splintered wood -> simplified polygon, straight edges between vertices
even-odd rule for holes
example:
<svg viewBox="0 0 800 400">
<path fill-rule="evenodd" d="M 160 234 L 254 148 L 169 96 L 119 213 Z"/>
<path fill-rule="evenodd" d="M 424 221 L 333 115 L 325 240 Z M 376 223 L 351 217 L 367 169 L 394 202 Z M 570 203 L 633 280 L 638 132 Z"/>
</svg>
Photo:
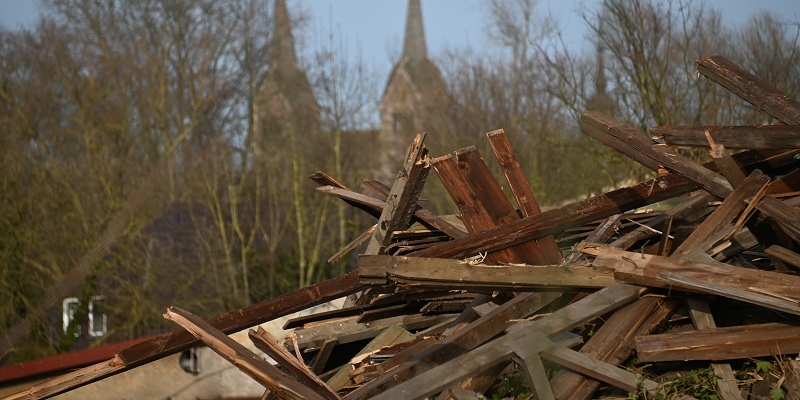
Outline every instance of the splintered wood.
<svg viewBox="0 0 800 400">
<path fill-rule="evenodd" d="M 800 104 L 719 55 L 699 61 L 697 71 L 786 125 L 653 127 L 647 135 L 605 115 L 587 111 L 580 120 L 583 132 L 654 171 L 653 179 L 543 212 L 502 129 L 486 134 L 504 180 L 501 184 L 475 146 L 430 159 L 421 133 L 413 141 L 392 185 L 365 179 L 364 183 L 378 198 L 353 191 L 320 171 L 311 176 L 323 194 L 334 196 L 378 219 L 373 226 L 331 258 L 362 248 L 357 271 L 205 321 L 175 307 L 164 316 L 183 328 L 121 351 L 113 360 L 40 383 L 10 398 L 46 398 L 169 355 L 201 341 L 265 387 L 265 398 L 384 399 L 478 399 L 480 395 L 507 396 L 497 382 L 516 374 L 537 399 L 587 399 L 604 396 L 622 398 L 691 398 L 692 393 L 676 387 L 678 379 L 702 367 L 718 377 L 710 381 L 719 399 L 745 399 L 752 393 L 781 387 L 789 398 L 799 398 L 794 356 L 800 348 L 800 186 Z M 264 354 L 256 355 L 225 335 L 346 295 L 345 308 L 288 320 L 284 328 L 292 331 L 282 339 L 260 328 L 249 331 L 249 338 Z M 416 204 L 431 168 L 458 208 L 458 216 L 437 215 Z M 702 165 L 680 154 L 673 147 L 711 148 L 711 162 Z M 781 375 L 769 384 L 753 364 L 776 363 L 772 370 Z M 636 210 L 671 198 L 673 207 L 661 212 Z"/>
</svg>

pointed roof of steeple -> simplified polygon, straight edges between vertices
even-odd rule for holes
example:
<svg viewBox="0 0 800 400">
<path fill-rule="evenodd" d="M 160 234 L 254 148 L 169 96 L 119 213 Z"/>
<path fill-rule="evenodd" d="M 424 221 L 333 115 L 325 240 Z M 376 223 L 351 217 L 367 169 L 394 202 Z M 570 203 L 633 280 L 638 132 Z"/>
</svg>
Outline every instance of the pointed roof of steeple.
<svg viewBox="0 0 800 400">
<path fill-rule="evenodd" d="M 420 0 L 409 0 L 405 32 L 403 53 L 402 57 L 411 59 L 420 60 L 427 58 L 427 50 L 425 38 Z"/>
<path fill-rule="evenodd" d="M 289 17 L 285 0 L 275 0 L 274 15 L 274 28 L 270 61 L 273 67 L 284 66 L 296 66 L 296 57 L 291 29 L 291 21 Z"/>
<path fill-rule="evenodd" d="M 606 93 L 607 81 L 605 73 L 603 47 L 601 44 L 597 49 L 597 73 L 595 83 L 595 87 L 596 93 Z"/>
<path fill-rule="evenodd" d="M 595 80 L 595 92 L 589 100 L 587 104 L 587 110 L 595 111 L 599 111 L 611 116 L 614 116 L 616 109 L 615 101 L 607 94 L 607 81 L 605 73 L 604 58 L 604 49 L 601 43 L 597 47 L 597 61 L 597 70 Z"/>
</svg>

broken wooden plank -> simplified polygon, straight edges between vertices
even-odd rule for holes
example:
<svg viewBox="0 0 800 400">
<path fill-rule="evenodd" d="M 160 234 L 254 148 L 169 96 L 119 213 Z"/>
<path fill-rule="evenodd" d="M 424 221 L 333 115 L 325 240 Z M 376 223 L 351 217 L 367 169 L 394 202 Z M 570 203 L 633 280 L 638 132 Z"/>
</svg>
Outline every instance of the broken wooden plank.
<svg viewBox="0 0 800 400">
<path fill-rule="evenodd" d="M 527 217 L 540 214 L 541 210 L 533 192 L 525 176 L 513 150 L 503 130 L 499 129 L 487 133 L 491 146 L 504 174 L 523 216 Z M 540 264 L 560 264 L 563 260 L 553 236 L 547 236 L 535 240 L 536 245 L 541 251 L 543 258 L 535 261 Z"/>
<path fill-rule="evenodd" d="M 429 225 L 437 229 L 451 237 L 456 239 L 464 237 L 468 234 L 465 228 L 449 221 L 418 205 L 417 206 L 414 216 L 425 224 Z M 391 190 L 392 189 L 375 180 L 369 179 L 362 179 L 362 183 L 363 183 L 383 196 L 387 198 Z"/>
<path fill-rule="evenodd" d="M 212 318 L 208 322 L 217 329 L 227 334 L 235 332 L 320 304 L 352 294 L 364 288 L 358 281 L 358 277 L 356 271 L 334 278 L 282 295 L 270 300 L 262 302 Z M 119 352 L 120 357 L 126 365 L 126 369 L 138 365 L 173 354 L 197 343 L 196 339 L 184 330 L 177 330 L 159 336 L 153 339 L 130 347 Z"/>
<path fill-rule="evenodd" d="M 472 187 L 479 205 L 488 216 L 492 223 L 490 227 L 501 225 L 521 219 L 516 210 L 511 204 L 499 184 L 479 153 L 474 147 L 459 150 L 455 153 L 458 168 Z M 546 264 L 549 257 L 561 259 L 557 247 L 549 250 L 556 252 L 548 257 L 535 241 L 528 241 L 509 248 L 516 254 L 517 259 L 497 260 L 508 262 L 521 262 L 541 265 Z"/>
<path fill-rule="evenodd" d="M 333 263 L 339 260 L 339 259 L 370 239 L 374 233 L 374 232 L 377 227 L 377 223 L 363 232 L 357 237 L 334 254 L 326 260 L 329 263 Z"/>
<path fill-rule="evenodd" d="M 427 397 L 440 392 L 457 382 L 491 368 L 510 359 L 515 355 L 520 346 L 533 346 L 533 349 L 526 350 L 524 354 L 541 351 L 542 345 L 551 345 L 552 341 L 543 342 L 537 338 L 531 340 L 526 337 L 538 332 L 534 330 L 515 334 L 509 334 L 482 346 L 470 352 L 459 356 L 444 364 L 434 367 L 424 374 L 417 375 L 405 382 L 377 394 L 371 398 L 376 400 L 401 398 L 418 399 Z M 570 337 L 564 341 L 571 341 Z"/>
<path fill-rule="evenodd" d="M 687 147 L 710 147 L 706 135 L 710 135 L 715 143 L 729 149 L 789 149 L 800 148 L 800 126 L 784 125 L 755 125 L 753 126 L 659 126 L 649 128 L 649 133 L 657 137 L 662 137 L 670 146 Z"/>
<path fill-rule="evenodd" d="M 324 369 L 335 347 L 338 343 L 338 339 L 327 339 L 321 346 L 317 353 L 314 357 L 309 363 L 309 367 L 315 374 L 320 375 L 324 372 Z"/>
<path fill-rule="evenodd" d="M 468 231 L 473 234 L 488 230 L 498 225 L 479 201 L 476 193 L 467 179 L 462 173 L 458 167 L 455 153 L 433 159 L 432 164 L 444 186 L 461 212 L 464 223 Z M 486 255 L 489 262 L 521 262 L 517 255 L 512 249 L 501 249 Z"/>
<path fill-rule="evenodd" d="M 667 319 L 681 303 L 677 299 L 666 300 L 653 297 L 644 297 L 615 311 L 581 348 L 579 352 L 613 366 L 617 366 L 629 357 L 635 346 L 635 337 L 649 334 Z M 598 381 L 587 377 L 583 374 L 569 370 L 561 370 L 550 380 L 556 397 L 560 399 L 583 400 L 591 399 L 601 384 Z"/>
<path fill-rule="evenodd" d="M 570 266 L 489 265 L 475 265 L 457 260 L 413 257 L 361 255 L 359 259 L 359 274 L 367 278 L 386 277 L 396 282 L 410 284 L 423 287 L 428 286 L 435 288 L 444 287 L 455 289 L 468 286 L 473 289 L 484 287 L 493 290 L 531 290 L 536 288 L 559 287 L 602 288 L 614 283 L 613 275 L 590 267 Z"/>
<path fill-rule="evenodd" d="M 777 293 L 769 288 L 765 289 L 760 287 L 750 287 L 746 290 L 734 286 L 705 280 L 668 271 L 662 271 L 657 274 L 657 278 L 682 289 L 701 293 L 712 294 L 729 298 L 757 305 L 774 310 L 800 315 L 800 307 L 796 298 L 783 296 Z"/>
<path fill-rule="evenodd" d="M 619 229 L 621 214 L 615 214 L 602 221 L 582 242 L 587 243 L 604 243 Z M 567 258 L 565 264 L 572 264 L 577 263 L 580 259 L 585 259 L 585 255 L 584 255 L 578 251 L 573 251 Z"/>
<path fill-rule="evenodd" d="M 771 257 L 777 259 L 793 266 L 800 269 L 800 254 L 794 252 L 778 245 L 774 245 L 769 247 L 764 250 L 767 255 Z"/>
<path fill-rule="evenodd" d="M 322 345 L 327 339 L 336 338 L 340 344 L 350 343 L 361 340 L 373 338 L 385 329 L 393 325 L 397 325 L 406 330 L 418 330 L 426 328 L 449 319 L 452 315 L 443 314 L 434 316 L 412 315 L 404 315 L 363 323 L 357 323 L 358 317 L 351 317 L 311 324 L 290 333 L 290 335 L 296 335 L 298 345 L 301 349 L 310 348 L 316 348 Z"/>
<path fill-rule="evenodd" d="M 549 336 L 563 332 L 635 300 L 643 292 L 643 288 L 622 284 L 615 284 L 587 296 L 537 320 L 518 322 L 512 325 L 506 319 L 498 317 L 509 310 L 504 305 L 438 344 L 430 349 L 370 383 L 344 397 L 350 399 L 364 399 L 379 393 L 389 393 L 399 381 L 405 381 L 404 386 L 413 386 L 412 382 L 425 375 L 426 371 L 439 368 L 443 371 L 458 367 L 462 359 L 469 359 L 473 356 L 486 357 L 487 362 L 491 360 L 493 364 L 484 366 L 488 368 L 506 359 L 510 354 L 497 353 L 494 347 L 478 346 L 503 330 L 507 331 L 506 335 L 492 342 L 499 342 L 508 351 L 508 344 L 538 329 Z M 461 380 L 458 376 L 444 383 L 444 387 Z M 553 294 L 539 293 L 532 293 L 521 296 L 545 296 Z M 392 392 L 402 397 L 401 392 Z"/>
<path fill-rule="evenodd" d="M 303 362 L 288 351 L 269 333 L 259 326 L 256 330 L 249 330 L 248 335 L 254 345 L 278 363 L 303 384 L 318 393 L 324 398 L 331 400 L 336 400 L 340 399 L 336 391 L 329 386 L 310 370 Z"/>
<path fill-rule="evenodd" d="M 121 359 L 117 355 L 109 360 L 98 363 L 63 374 L 49 380 L 35 384 L 27 389 L 11 395 L 5 398 L 5 400 L 18 400 L 45 399 L 106 377 L 120 372 L 124 370 L 125 366 Z"/>
<path fill-rule="evenodd" d="M 359 351 L 353 359 L 342 367 L 328 380 L 328 384 L 333 388 L 338 390 L 345 386 L 349 377 L 348 373 L 352 366 L 356 361 L 361 356 L 387 346 L 411 341 L 415 339 L 415 335 L 402 328 L 397 325 L 391 325 L 378 334 L 378 335 Z"/>
<path fill-rule="evenodd" d="M 743 400 L 738 387 L 736 379 L 730 364 L 726 363 L 712 363 L 711 367 L 715 374 L 719 379 L 716 380 L 717 391 L 722 400 Z M 687 307 L 695 329 L 699 330 L 716 329 L 716 323 L 707 302 L 692 298 L 687 298 Z"/>
<path fill-rule="evenodd" d="M 301 384 L 293 378 L 278 369 L 239 343 L 230 338 L 200 318 L 184 310 L 173 306 L 168 308 L 163 317 L 178 324 L 240 370 L 267 388 L 280 399 L 325 399 L 313 390 Z"/>
<path fill-rule="evenodd" d="M 479 252 L 492 251 L 520 243 L 560 232 L 567 228 L 580 226 L 584 224 L 680 195 L 696 190 L 696 186 L 687 182 L 676 175 L 667 175 L 646 181 L 632 187 L 624 188 L 574 203 L 530 217 L 523 218 L 495 228 L 471 235 L 466 238 L 437 245 L 408 255 L 418 257 L 461 258 L 471 256 Z"/>
<path fill-rule="evenodd" d="M 460 330 L 456 332 L 430 347 L 410 357 L 406 354 L 400 353 L 400 358 L 408 360 L 395 368 L 366 385 L 345 396 L 352 399 L 365 399 L 415 375 L 419 375 L 439 364 L 445 362 L 453 357 L 467 352 L 495 336 L 512 325 L 511 320 L 523 318 L 535 312 L 561 296 L 556 293 L 526 293 L 516 297 L 491 311 Z M 409 349 L 408 352 L 414 351 L 420 349 Z"/>
<path fill-rule="evenodd" d="M 656 146 L 642 133 L 603 114 L 596 112 L 583 112 L 581 118 L 581 129 L 583 133 L 601 142 L 610 137 L 618 140 L 612 148 L 656 172 L 662 166 L 673 172 L 677 172 L 689 180 L 696 183 L 719 198 L 725 198 L 732 190 L 730 184 L 721 176 L 671 151 L 663 146 Z M 656 164 L 656 168 L 652 168 L 654 163 Z"/>
<path fill-rule="evenodd" d="M 755 294 L 769 294 L 777 299 L 781 298 L 799 300 L 800 296 L 796 289 L 800 284 L 800 277 L 777 272 L 749 269 L 721 263 L 713 264 L 624 251 L 606 247 L 597 247 L 583 251 L 590 251 L 598 256 L 593 262 L 594 267 L 615 269 L 615 278 L 626 282 L 664 288 L 675 287 L 674 283 L 668 282 L 658 276 L 662 272 L 678 274 L 713 284 L 718 284 L 723 286 L 742 290 Z"/>
<path fill-rule="evenodd" d="M 716 143 L 709 132 L 704 132 L 710 148 L 709 153 L 715 165 L 718 167 L 720 174 L 726 178 L 732 187 L 736 188 L 745 178 L 745 174 L 724 145 Z"/>
<path fill-rule="evenodd" d="M 393 231 L 407 228 L 416 208 L 418 199 L 430 169 L 430 161 L 427 155 L 427 149 L 424 145 L 425 133 L 418 133 L 409 148 L 403 167 L 396 178 L 378 222 L 378 226 L 366 249 L 366 254 L 382 254 L 384 248 L 390 244 Z"/>
<path fill-rule="evenodd" d="M 722 204 L 703 221 L 692 233 L 689 237 L 674 250 L 673 255 L 679 255 L 688 253 L 709 239 L 714 234 L 718 232 L 725 227 L 733 224 L 736 218 L 744 211 L 747 206 L 746 200 L 756 197 L 759 193 L 763 193 L 770 181 L 769 177 L 765 175 L 759 170 L 755 170 L 724 200 Z"/>
<path fill-rule="evenodd" d="M 675 220 L 683 220 L 691 224 L 698 219 L 706 216 L 709 211 L 706 211 L 708 203 L 712 200 L 712 196 L 705 192 L 699 192 L 687 200 L 671 208 L 661 215 L 651 220 L 608 244 L 609 247 L 619 248 L 625 250 L 639 241 L 646 238 L 655 236 L 660 233 L 653 231 L 658 227 L 668 218 Z"/>
<path fill-rule="evenodd" d="M 773 323 L 737 326 L 673 333 L 666 333 L 640 337 L 636 339 L 637 354 L 640 360 L 644 362 L 698 360 L 708 360 L 712 361 L 742 359 L 757 357 L 774 357 L 784 354 L 797 354 L 800 350 L 800 326 L 795 324 Z"/>
<path fill-rule="evenodd" d="M 568 228 L 575 227 L 613 215 L 691 192 L 698 187 L 675 174 L 668 174 L 663 176 L 642 182 L 629 188 L 623 188 L 548 211 L 475 234 L 465 238 L 437 245 L 407 255 L 412 256 L 446 258 L 465 258 L 486 251 L 495 251 L 519 243 L 558 233 Z M 795 162 L 795 155 L 800 154 L 797 150 L 771 152 L 767 151 L 750 151 L 736 154 L 735 157 L 739 163 L 765 170 Z"/>
<path fill-rule="evenodd" d="M 570 350 L 558 345 L 546 346 L 541 352 L 539 356 L 547 360 L 569 368 L 597 380 L 602 381 L 622 389 L 631 393 L 637 393 L 640 389 L 640 383 L 647 392 L 653 394 L 659 393 L 661 387 L 656 382 L 645 379 L 640 379 L 633 373 L 611 365 L 575 351 Z M 550 342 L 548 338 L 545 337 L 538 340 Z"/>
<path fill-rule="evenodd" d="M 547 337 L 537 331 L 538 335 L 531 335 L 510 344 L 516 357 L 525 372 L 526 381 L 535 394 L 537 399 L 546 400 L 556 400 L 547 377 L 547 373 L 539 353 L 547 344 L 551 343 Z"/>
<path fill-rule="evenodd" d="M 290 319 L 281 327 L 285 330 L 301 327 L 306 324 L 310 324 L 318 322 L 323 322 L 327 320 L 344 318 L 348 317 L 359 316 L 368 311 L 399 305 L 404 305 L 408 303 L 399 300 L 383 302 L 379 304 L 374 304 L 360 305 L 305 315 Z"/>
<path fill-rule="evenodd" d="M 663 146 L 655 146 L 649 142 L 638 132 L 602 114 L 591 112 L 584 112 L 581 119 L 583 132 L 599 140 L 606 136 L 613 136 L 621 140 L 622 144 L 614 149 L 634 159 L 644 157 L 654 160 L 669 170 L 679 174 L 720 198 L 726 198 L 732 191 L 730 184 L 722 176 Z M 765 195 L 757 207 L 762 213 L 779 223 L 796 238 L 800 238 L 800 212 L 769 195 Z"/>
<path fill-rule="evenodd" d="M 718 55 L 698 60 L 697 64 L 699 73 L 716 82 L 738 96 L 749 102 L 759 109 L 763 110 L 787 125 L 800 125 L 800 102 L 793 99 L 766 82 L 723 57 Z"/>
</svg>

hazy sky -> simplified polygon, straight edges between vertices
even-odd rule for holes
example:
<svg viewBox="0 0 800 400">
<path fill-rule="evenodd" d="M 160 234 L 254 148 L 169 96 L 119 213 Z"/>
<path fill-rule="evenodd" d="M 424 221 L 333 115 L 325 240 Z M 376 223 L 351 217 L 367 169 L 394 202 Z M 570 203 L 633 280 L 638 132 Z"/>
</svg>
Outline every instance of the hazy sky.
<svg viewBox="0 0 800 400">
<path fill-rule="evenodd" d="M 402 37 L 407 4 L 406 0 L 288 0 L 290 11 L 306 10 L 312 18 L 304 34 L 306 49 L 313 49 L 317 41 L 325 39 L 332 28 L 341 36 L 350 56 L 360 55 L 376 69 L 376 73 L 388 75 L 391 65 L 390 54 L 397 54 L 402 46 Z M 434 57 L 440 55 L 446 46 L 460 48 L 470 44 L 474 49 L 480 50 L 492 45 L 486 34 L 488 0 L 422 0 L 422 7 L 429 52 Z M 764 8 L 796 21 L 800 20 L 800 0 L 708 0 L 705 4 L 722 10 L 724 19 L 729 26 L 742 23 L 757 10 Z M 538 8 L 543 13 L 550 13 L 557 17 L 570 45 L 578 48 L 583 46 L 585 30 L 583 22 L 577 14 L 578 7 L 594 8 L 600 0 L 540 0 Z M 37 16 L 36 0 L 0 0 L 0 24 L 12 29 L 21 25 L 28 26 Z"/>
</svg>

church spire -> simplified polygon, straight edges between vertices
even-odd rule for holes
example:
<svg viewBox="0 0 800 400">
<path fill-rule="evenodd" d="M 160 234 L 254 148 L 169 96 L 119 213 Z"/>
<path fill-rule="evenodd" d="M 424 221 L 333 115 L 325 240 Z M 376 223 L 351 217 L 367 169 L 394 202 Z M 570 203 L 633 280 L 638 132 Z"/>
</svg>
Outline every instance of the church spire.
<svg viewBox="0 0 800 400">
<path fill-rule="evenodd" d="M 598 45 L 597 50 L 597 73 L 595 83 L 595 93 L 601 93 L 606 94 L 607 84 L 607 80 L 605 75 L 604 58 L 604 50 L 602 45 Z"/>
<path fill-rule="evenodd" d="M 404 41 L 403 58 L 407 58 L 411 59 L 420 60 L 427 58 L 427 51 L 424 32 L 420 0 L 409 0 Z"/>
<path fill-rule="evenodd" d="M 273 67 L 283 66 L 284 67 L 290 66 L 292 67 L 296 65 L 296 58 L 291 29 L 291 21 L 289 17 L 285 0 L 275 0 L 274 15 L 274 29 L 273 33 L 271 54 L 270 61 Z"/>
</svg>

